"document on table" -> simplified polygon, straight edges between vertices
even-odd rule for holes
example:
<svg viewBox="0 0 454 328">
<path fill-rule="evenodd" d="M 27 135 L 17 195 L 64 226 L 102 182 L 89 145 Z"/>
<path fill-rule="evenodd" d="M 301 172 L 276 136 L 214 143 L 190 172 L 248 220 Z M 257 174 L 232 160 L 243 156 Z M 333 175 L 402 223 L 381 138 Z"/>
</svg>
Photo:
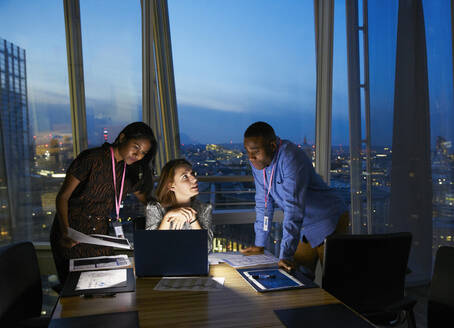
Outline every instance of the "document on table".
<svg viewBox="0 0 454 328">
<path fill-rule="evenodd" d="M 215 291 L 222 290 L 225 278 L 221 277 L 163 277 L 155 287 L 154 290 L 167 291 Z"/>
<path fill-rule="evenodd" d="M 272 264 L 278 264 L 279 259 L 270 253 L 261 254 L 257 255 L 252 255 L 246 256 L 238 252 L 228 252 L 224 253 L 213 253 L 209 254 L 209 264 L 217 264 L 220 262 L 226 262 L 231 266 L 235 268 L 254 266 Z"/>
<path fill-rule="evenodd" d="M 68 237 L 80 243 L 94 244 L 96 245 L 107 246 L 125 249 L 132 249 L 129 242 L 126 238 L 119 238 L 111 236 L 95 234 L 91 235 L 87 235 L 71 228 L 72 227 L 68 227 Z"/>
<path fill-rule="evenodd" d="M 125 268 L 131 266 L 131 263 L 127 255 L 118 255 L 114 256 L 106 256 L 92 257 L 84 258 L 70 259 L 70 272 L 77 271 L 99 270 L 104 269 L 116 269 Z"/>
<path fill-rule="evenodd" d="M 118 287 L 123 287 L 127 285 L 127 269 L 119 269 L 117 270 L 88 271 L 81 273 L 75 290 L 97 289 L 101 288 Z"/>
<path fill-rule="evenodd" d="M 223 257 L 228 253 L 210 253 L 208 256 L 208 261 L 210 265 L 217 264 L 222 263 L 220 262 L 225 262 L 223 259 Z"/>
</svg>

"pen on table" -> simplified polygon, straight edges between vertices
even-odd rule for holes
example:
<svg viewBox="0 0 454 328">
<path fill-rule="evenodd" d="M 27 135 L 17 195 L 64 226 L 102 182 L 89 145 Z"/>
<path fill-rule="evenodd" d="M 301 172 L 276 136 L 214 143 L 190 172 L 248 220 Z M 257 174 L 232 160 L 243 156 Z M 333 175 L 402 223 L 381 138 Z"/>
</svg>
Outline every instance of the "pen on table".
<svg viewBox="0 0 454 328">
<path fill-rule="evenodd" d="M 275 278 L 275 275 L 273 274 L 261 274 L 257 275 L 253 275 L 251 276 L 255 279 L 270 279 Z"/>
<path fill-rule="evenodd" d="M 116 295 L 116 293 L 101 293 L 99 294 L 82 294 L 81 297 L 88 298 L 96 298 L 111 297 L 115 297 Z"/>
</svg>

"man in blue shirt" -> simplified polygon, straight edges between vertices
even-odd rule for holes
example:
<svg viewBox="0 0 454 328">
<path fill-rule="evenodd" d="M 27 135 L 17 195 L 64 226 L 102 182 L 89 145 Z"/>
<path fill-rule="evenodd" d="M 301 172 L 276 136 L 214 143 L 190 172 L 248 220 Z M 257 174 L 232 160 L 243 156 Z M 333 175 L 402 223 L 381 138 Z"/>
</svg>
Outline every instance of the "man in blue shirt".
<svg viewBox="0 0 454 328">
<path fill-rule="evenodd" d="M 251 163 L 256 189 L 255 199 L 256 203 L 255 245 L 242 250 L 245 255 L 259 254 L 263 252 L 276 205 L 283 210 L 284 214 L 282 239 L 280 247 L 279 266 L 289 270 L 293 269 L 297 265 L 302 265 L 314 275 L 317 259 L 323 260 L 324 244 L 324 239 L 334 233 L 345 233 L 348 227 L 349 217 L 346 206 L 333 189 L 329 187 L 315 171 L 310 160 L 303 150 L 287 140 L 283 140 L 277 137 L 272 127 L 264 122 L 257 122 L 248 127 L 244 135 L 244 145 Z"/>
</svg>

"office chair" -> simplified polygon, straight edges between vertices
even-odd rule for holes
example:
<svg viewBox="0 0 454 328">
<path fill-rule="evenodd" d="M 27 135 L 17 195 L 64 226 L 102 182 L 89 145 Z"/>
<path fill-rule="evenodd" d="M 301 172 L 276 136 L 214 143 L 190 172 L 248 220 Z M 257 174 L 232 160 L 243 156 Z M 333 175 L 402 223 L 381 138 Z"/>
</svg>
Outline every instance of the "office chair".
<svg viewBox="0 0 454 328">
<path fill-rule="evenodd" d="M 416 300 L 404 296 L 405 278 L 411 243 L 411 233 L 398 233 L 367 235 L 336 235 L 328 237 L 325 241 L 325 250 L 322 281 L 322 287 L 327 291 L 374 323 L 380 325 L 392 325 L 398 323 L 404 313 L 409 327 L 416 327 L 413 310 Z"/>
<path fill-rule="evenodd" d="M 134 230 L 143 230 L 145 229 L 146 221 L 146 217 L 142 216 L 141 217 L 137 217 L 133 218 L 134 226 Z"/>
<path fill-rule="evenodd" d="M 40 272 L 34 246 L 31 242 L 19 242 L 0 247 L 0 327 L 47 327 L 49 323 L 49 318 L 44 317 L 40 317 L 42 305 L 42 290 Z"/>
<path fill-rule="evenodd" d="M 454 311 L 454 247 L 443 246 L 438 249 L 436 256 L 434 270 L 431 285 L 429 290 L 427 323 L 429 328 L 438 327 L 446 327 L 447 322 L 452 322 Z"/>
</svg>

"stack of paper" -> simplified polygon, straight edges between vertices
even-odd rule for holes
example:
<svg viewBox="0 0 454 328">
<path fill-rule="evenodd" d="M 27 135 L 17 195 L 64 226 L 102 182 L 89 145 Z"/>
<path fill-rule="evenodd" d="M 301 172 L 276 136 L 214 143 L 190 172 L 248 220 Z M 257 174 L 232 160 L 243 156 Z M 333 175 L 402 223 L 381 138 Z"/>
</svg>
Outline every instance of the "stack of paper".
<svg viewBox="0 0 454 328">
<path fill-rule="evenodd" d="M 122 287 L 126 286 L 127 282 L 127 273 L 126 269 L 122 269 L 118 270 L 89 271 L 81 273 L 75 290 L 81 290 L 94 289 L 116 287 Z"/>
<path fill-rule="evenodd" d="M 231 266 L 235 268 L 246 267 L 258 266 L 272 264 L 277 264 L 279 260 L 273 255 L 269 253 L 262 254 L 256 255 L 250 255 L 246 256 L 238 252 L 228 252 L 224 253 L 213 253 L 209 254 L 209 264 L 217 264 L 221 262 L 225 262 Z"/>
<path fill-rule="evenodd" d="M 129 267 L 132 265 L 127 255 L 117 255 L 115 256 L 105 256 L 82 258 L 70 259 L 70 271 L 86 271 L 90 270 L 113 269 L 117 269 Z"/>
<path fill-rule="evenodd" d="M 163 277 L 159 282 L 154 289 L 162 291 L 211 291 L 222 290 L 225 278 L 221 277 Z"/>
<path fill-rule="evenodd" d="M 119 238 L 111 236 L 95 234 L 91 235 L 87 235 L 78 231 L 68 227 L 68 237 L 80 243 L 94 244 L 96 245 L 107 246 L 125 249 L 132 249 L 129 242 L 126 238 Z"/>
</svg>

